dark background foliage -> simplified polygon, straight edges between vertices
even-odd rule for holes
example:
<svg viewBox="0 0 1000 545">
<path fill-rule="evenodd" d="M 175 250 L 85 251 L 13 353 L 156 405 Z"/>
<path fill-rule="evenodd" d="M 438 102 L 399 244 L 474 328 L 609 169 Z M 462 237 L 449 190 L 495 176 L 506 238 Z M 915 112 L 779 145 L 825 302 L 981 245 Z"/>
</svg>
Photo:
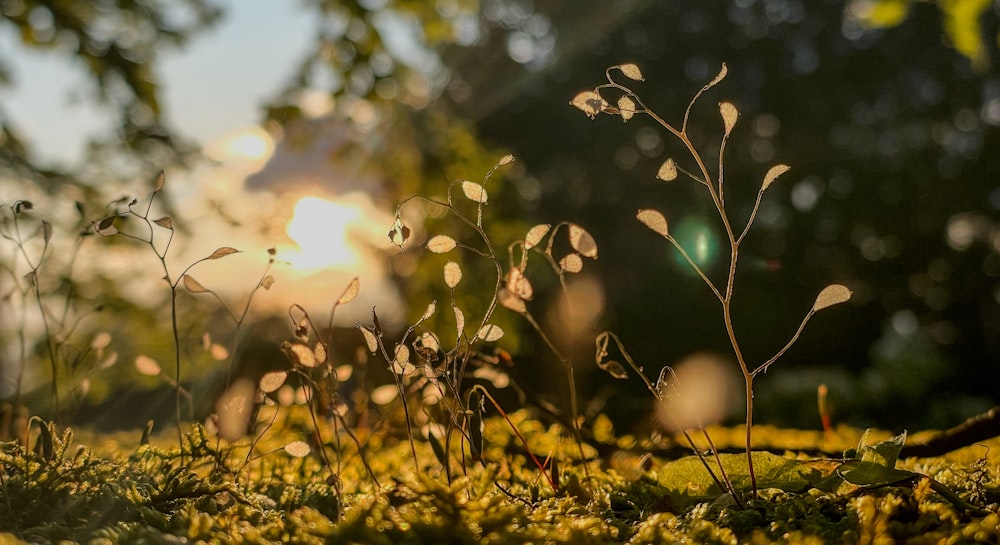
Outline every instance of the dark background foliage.
<svg viewBox="0 0 1000 545">
<path fill-rule="evenodd" d="M 586 269 L 602 281 L 606 303 L 598 325 L 618 331 L 637 358 L 653 369 L 698 351 L 727 351 L 719 308 L 701 281 L 676 262 L 673 251 L 633 219 L 638 207 L 663 209 L 673 226 L 686 221 L 710 243 L 718 221 L 693 184 L 657 182 L 655 171 L 668 155 L 684 161 L 679 145 L 641 116 L 625 124 L 607 115 L 592 121 L 567 104 L 573 95 L 602 81 L 605 66 L 637 62 L 647 79 L 633 88 L 661 115 L 678 123 L 689 98 L 727 62 L 730 76 L 699 103 L 692 118 L 692 136 L 704 151 L 717 146 L 721 128 L 715 104 L 728 99 L 742 112 L 728 149 L 727 178 L 732 214 L 738 225 L 748 213 L 761 178 L 771 164 L 786 163 L 793 167 L 771 191 L 742 254 L 736 292 L 736 325 L 750 360 L 763 361 L 783 345 L 821 287 L 837 281 L 856 291 L 850 304 L 816 317 L 800 341 L 758 386 L 758 421 L 813 427 L 816 385 L 827 382 L 841 422 L 889 427 L 945 426 L 995 404 L 1000 386 L 1000 227 L 995 223 L 1000 202 L 1000 81 L 996 69 L 997 6 L 975 13 L 985 49 L 982 58 L 971 59 L 950 46 L 964 37 L 938 3 L 909 2 L 903 17 L 883 29 L 865 29 L 848 14 L 860 2 L 775 0 L 681 1 L 482 0 L 434 10 L 432 3 L 389 1 L 375 9 L 364 2 L 305 2 L 317 15 L 317 45 L 288 89 L 263 114 L 271 121 L 290 126 L 298 117 L 294 90 L 310 84 L 319 64 L 346 77 L 328 91 L 339 99 L 368 100 L 383 110 L 384 148 L 375 151 L 400 192 L 439 193 L 443 179 L 474 178 L 495 150 L 510 150 L 520 161 L 500 200 L 500 237 L 515 238 L 527 224 L 568 220 L 587 226 L 600 244 L 601 258 Z M 93 12 L 51 1 L 0 1 L 1 23 L 19 27 L 25 43 L 74 56 L 94 74 L 96 99 L 118 105 L 121 129 L 115 141 L 94 144 L 94 161 L 107 160 L 108 149 L 135 161 L 120 176 L 149 172 L 191 157 L 182 135 L 161 123 L 157 106 L 156 52 L 210 27 L 221 13 L 210 1 L 186 1 L 187 17 L 178 21 L 152 3 L 103 3 Z M 400 83 L 418 76 L 400 63 L 384 63 L 387 52 L 372 19 L 381 9 L 410 14 L 443 60 L 441 96 L 414 96 Z M 12 127 L 3 124 L 1 173 L 58 189 L 60 183 L 92 188 L 100 169 L 61 170 L 35 164 Z M 618 384 L 602 407 L 626 423 L 647 412 L 649 401 L 637 380 Z M 525 331 L 516 358 L 519 372 L 536 379 L 552 366 L 539 342 Z M 572 351 L 588 370 L 581 385 L 586 397 L 603 392 L 612 380 L 589 366 L 591 345 L 582 341 Z M 129 14 L 130 36 L 96 35 L 94 20 L 116 13 Z M 479 39 L 467 45 L 448 22 L 458 12 L 478 21 Z M 405 279 L 411 294 L 422 294 L 439 272 Z M 39 33 L 29 14 L 48 9 L 55 32 Z M 387 95 L 387 81 L 398 83 L 404 92 Z M 334 15 L 356 25 L 329 25 Z M 709 274 L 721 274 L 722 255 Z"/>
<path fill-rule="evenodd" d="M 575 50 L 529 78 L 517 93 L 473 89 L 464 104 L 485 138 L 498 141 L 522 159 L 542 190 L 530 203 L 542 217 L 564 217 L 587 224 L 603 247 L 598 267 L 607 293 L 606 325 L 623 333 L 636 355 L 651 366 L 676 361 L 689 352 L 725 347 L 717 304 L 698 279 L 673 262 L 672 251 L 632 219 L 636 209 L 653 205 L 665 211 L 670 221 L 715 219 L 702 195 L 692 196 L 694 184 L 666 186 L 654 177 L 663 158 L 682 155 L 679 145 L 640 116 L 626 124 L 607 115 L 593 122 L 561 101 L 603 80 L 602 66 L 638 62 L 647 80 L 633 87 L 659 114 L 678 124 L 688 98 L 726 62 L 729 77 L 700 104 L 693 121 L 702 144 L 712 146 L 722 129 L 714 103 L 727 99 L 740 107 L 741 117 L 728 148 L 727 187 L 745 203 L 733 215 L 745 218 L 762 175 L 772 163 L 786 163 L 794 167 L 774 189 L 743 254 L 737 288 L 738 322 L 750 359 L 764 360 L 783 344 L 822 285 L 842 281 L 857 292 L 850 306 L 820 317 L 757 390 L 763 420 L 813 426 L 816 416 L 807 404 L 819 381 L 828 382 L 844 419 L 888 426 L 942 425 L 997 400 L 1000 312 L 996 297 L 1000 260 L 997 250 L 998 101 L 1000 82 L 994 69 L 978 71 L 942 37 L 942 14 L 934 5 L 915 5 L 905 23 L 889 30 L 861 32 L 846 21 L 843 2 L 716 2 L 699 5 L 670 1 L 636 4 L 598 36 L 577 37 L 577 25 L 587 12 L 554 1 L 550 15 L 560 38 L 576 39 Z M 470 71 L 505 72 L 491 60 L 468 61 Z M 996 34 L 996 15 L 981 17 L 988 37 Z M 625 394 L 608 408 L 635 398 Z"/>
</svg>

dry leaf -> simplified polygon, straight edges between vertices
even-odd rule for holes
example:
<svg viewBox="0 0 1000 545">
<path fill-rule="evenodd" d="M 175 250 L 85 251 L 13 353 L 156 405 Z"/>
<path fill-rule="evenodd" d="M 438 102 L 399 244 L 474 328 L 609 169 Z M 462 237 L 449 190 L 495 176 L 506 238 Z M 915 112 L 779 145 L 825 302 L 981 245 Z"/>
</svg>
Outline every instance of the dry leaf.
<svg viewBox="0 0 1000 545">
<path fill-rule="evenodd" d="M 598 255 L 598 248 L 594 239 L 587 231 L 578 225 L 570 223 L 569 228 L 569 240 L 572 247 L 583 256 L 593 259 L 596 259 Z"/>
<path fill-rule="evenodd" d="M 295 404 L 300 405 L 304 405 L 308 403 L 311 398 L 312 400 L 313 391 L 311 387 L 306 385 L 296 388 L 294 396 Z"/>
<path fill-rule="evenodd" d="M 291 457 L 301 458 L 307 456 L 311 450 L 309 445 L 303 441 L 295 441 L 285 445 L 284 449 Z"/>
<path fill-rule="evenodd" d="M 617 104 L 620 116 L 622 117 L 623 121 L 627 121 L 633 117 L 636 112 L 636 103 L 629 97 L 624 95 L 618 99 Z"/>
<path fill-rule="evenodd" d="M 488 381 L 496 388 L 501 389 L 506 388 L 510 385 L 511 381 L 510 375 L 497 368 L 491 367 L 480 367 L 473 371 L 472 376 L 478 379 Z"/>
<path fill-rule="evenodd" d="M 114 225 L 114 221 L 116 220 L 117 216 L 109 216 L 95 223 L 95 231 L 102 236 L 112 236 L 118 233 L 117 229 Z"/>
<path fill-rule="evenodd" d="M 117 362 L 118 358 L 117 352 L 112 352 L 98 364 L 98 369 L 104 369 L 112 367 Z"/>
<path fill-rule="evenodd" d="M 636 215 L 637 219 L 651 230 L 664 237 L 668 236 L 668 223 L 663 214 L 656 210 L 650 209 L 641 209 Z"/>
<path fill-rule="evenodd" d="M 392 364 L 392 369 L 396 374 L 403 375 L 410 375 L 415 371 L 415 367 L 410 362 L 410 349 L 404 344 L 397 344 L 394 351 L 394 358 Z"/>
<path fill-rule="evenodd" d="M 308 345 L 297 343 L 286 343 L 286 348 L 291 355 L 294 362 L 304 367 L 311 368 L 316 366 L 317 364 L 313 350 Z"/>
<path fill-rule="evenodd" d="M 841 284 L 833 284 L 825 287 L 818 295 L 812 308 L 812 312 L 816 312 L 823 309 L 848 301 L 851 297 L 853 292 L 848 288 Z"/>
<path fill-rule="evenodd" d="M 636 64 L 632 63 L 624 64 L 618 67 L 626 77 L 636 81 L 644 81 L 644 78 L 639 68 Z"/>
<path fill-rule="evenodd" d="M 388 234 L 388 236 L 392 244 L 402 249 L 405 245 L 410 235 L 410 229 L 402 223 L 402 221 L 399 215 L 397 215 L 391 228 Z"/>
<path fill-rule="evenodd" d="M 476 336 L 485 342 L 495 342 L 504 336 L 504 331 L 498 326 L 491 324 L 486 324 L 477 332 Z"/>
<path fill-rule="evenodd" d="M 165 174 L 162 170 L 154 179 L 154 193 L 162 190 L 165 184 Z"/>
<path fill-rule="evenodd" d="M 258 382 L 258 386 L 261 391 L 265 393 L 270 393 L 276 391 L 284 384 L 287 377 L 287 372 L 283 371 L 275 371 L 264 374 Z"/>
<path fill-rule="evenodd" d="M 628 375 L 623 365 L 619 362 L 615 360 L 609 360 L 607 361 L 598 362 L 598 366 L 609 374 L 614 378 L 619 379 L 627 379 Z"/>
<path fill-rule="evenodd" d="M 433 361 L 437 359 L 437 353 L 440 348 L 440 344 L 436 336 L 429 332 L 424 332 L 414 341 L 413 345 L 415 350 L 419 356 L 426 360 Z"/>
<path fill-rule="evenodd" d="M 261 281 L 261 287 L 267 290 L 274 284 L 275 280 L 272 275 L 266 275 Z"/>
<path fill-rule="evenodd" d="M 316 361 L 321 363 L 326 361 L 328 354 L 327 347 L 322 341 L 318 341 L 314 346 L 313 351 Z"/>
<path fill-rule="evenodd" d="M 421 322 L 426 320 L 430 318 L 435 313 L 436 309 L 436 301 L 432 301 L 428 306 L 420 319 Z"/>
<path fill-rule="evenodd" d="M 376 334 L 370 329 L 366 327 L 358 325 L 358 328 L 362 333 L 365 339 L 368 348 L 371 354 L 375 354 L 378 349 L 378 339 Z"/>
<path fill-rule="evenodd" d="M 456 241 L 452 238 L 446 235 L 439 235 L 430 239 L 427 244 L 427 249 L 434 253 L 445 253 L 450 251 L 456 247 Z"/>
<path fill-rule="evenodd" d="M 91 348 L 95 350 L 101 350 L 105 348 L 111 344 L 112 338 L 111 334 L 107 332 L 98 332 L 94 337 L 91 343 Z"/>
<path fill-rule="evenodd" d="M 761 191 L 765 190 L 781 175 L 790 170 L 790 166 L 783 164 L 779 164 L 771 167 L 766 174 L 763 180 Z"/>
<path fill-rule="evenodd" d="M 514 268 L 509 271 L 506 284 L 507 288 L 521 298 L 525 300 L 531 300 L 533 297 L 533 288 L 530 282 L 520 269 Z"/>
<path fill-rule="evenodd" d="M 212 260 L 221 258 L 239 252 L 239 250 L 229 247 L 220 247 L 214 251 L 211 255 L 204 259 Z"/>
<path fill-rule="evenodd" d="M 297 324 L 294 332 L 295 336 L 304 342 L 308 341 L 309 335 L 309 322 L 307 318 L 303 317 Z"/>
<path fill-rule="evenodd" d="M 724 123 L 725 135 L 728 136 L 736 124 L 739 114 L 737 107 L 729 102 L 722 102 L 719 104 L 720 114 Z"/>
<path fill-rule="evenodd" d="M 482 185 L 468 181 L 463 181 L 461 186 L 462 190 L 466 197 L 475 202 L 483 204 L 487 203 L 488 199 L 488 195 L 485 189 Z"/>
<path fill-rule="evenodd" d="M 508 155 L 503 156 L 494 168 L 496 168 L 507 165 L 515 160 L 514 156 L 510 154 L 506 154 Z"/>
<path fill-rule="evenodd" d="M 359 293 L 360 289 L 359 277 L 353 277 L 339 298 L 337 302 L 338 305 L 349 303 L 355 299 Z"/>
<path fill-rule="evenodd" d="M 454 288 L 461 282 L 463 274 L 460 265 L 452 261 L 448 261 L 444 267 L 444 277 L 446 284 L 449 288 Z"/>
<path fill-rule="evenodd" d="M 153 221 L 154 223 L 161 227 L 172 230 L 173 226 L 172 221 L 170 217 L 163 217 Z"/>
<path fill-rule="evenodd" d="M 548 224 L 541 224 L 531 227 L 525 237 L 524 247 L 527 251 L 538 245 L 549 231 L 552 226 Z"/>
<path fill-rule="evenodd" d="M 151 376 L 159 375 L 161 372 L 161 368 L 157 362 L 152 358 L 145 355 L 138 355 L 135 359 L 134 363 L 137 370 L 140 374 Z"/>
<path fill-rule="evenodd" d="M 562 271 L 572 273 L 579 273 L 583 267 L 583 262 L 581 256 L 576 253 L 569 253 L 560 260 L 559 264 Z"/>
<path fill-rule="evenodd" d="M 465 325 L 465 317 L 463 312 L 458 307 L 454 306 L 453 307 L 456 323 L 456 330 L 459 336 L 460 337 L 464 335 Z"/>
<path fill-rule="evenodd" d="M 373 389 L 370 395 L 371 401 L 382 406 L 387 405 L 393 401 L 398 395 L 398 387 L 394 384 L 386 384 Z"/>
<path fill-rule="evenodd" d="M 291 386 L 286 384 L 280 387 L 276 393 L 278 404 L 285 407 L 291 406 L 295 401 L 295 389 Z"/>
<path fill-rule="evenodd" d="M 584 91 L 579 93 L 571 100 L 570 104 L 582 111 L 593 120 L 597 115 L 603 111 L 607 104 L 597 92 L 593 91 Z"/>
<path fill-rule="evenodd" d="M 209 353 L 214 360 L 218 361 L 222 361 L 226 360 L 229 356 L 228 349 L 221 345 L 217 343 L 213 343 L 209 348 Z"/>
<path fill-rule="evenodd" d="M 245 378 L 241 378 L 234 381 L 230 387 L 218 398 L 215 407 L 218 418 L 218 434 L 221 438 L 231 441 L 236 441 L 245 435 L 252 411 L 257 393 L 256 385 L 251 381 Z"/>
<path fill-rule="evenodd" d="M 505 288 L 503 288 L 498 292 L 497 297 L 498 301 L 503 307 L 518 313 L 525 314 L 527 310 L 524 300 L 517 296 L 516 294 Z"/>
<path fill-rule="evenodd" d="M 728 69 L 726 64 L 723 62 L 720 71 L 713 80 L 712 80 L 703 88 L 707 89 L 716 85 L 720 82 L 726 77 L 728 73 Z"/>
<path fill-rule="evenodd" d="M 187 274 L 185 274 L 182 278 L 185 288 L 192 293 L 205 293 L 209 291 L 193 277 Z"/>
<path fill-rule="evenodd" d="M 672 158 L 668 158 L 660 167 L 656 177 L 661 180 L 666 181 L 674 181 L 677 177 L 677 169 L 676 164 Z"/>
</svg>

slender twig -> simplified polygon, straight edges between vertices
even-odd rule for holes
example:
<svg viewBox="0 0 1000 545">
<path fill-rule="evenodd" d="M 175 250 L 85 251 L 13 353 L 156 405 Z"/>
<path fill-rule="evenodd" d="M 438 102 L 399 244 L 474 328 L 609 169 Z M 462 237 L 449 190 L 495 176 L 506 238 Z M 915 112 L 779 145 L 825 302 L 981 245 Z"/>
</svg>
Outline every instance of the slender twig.
<svg viewBox="0 0 1000 545">
<path fill-rule="evenodd" d="M 672 422 L 674 428 L 680 430 L 689 446 L 720 490 L 725 490 L 730 493 L 733 498 L 739 500 L 736 492 L 721 460 L 719 451 L 707 430 L 699 419 L 696 426 L 701 430 L 712 454 L 721 476 L 717 476 L 705 456 L 692 437 L 686 427 L 682 425 L 673 414 L 668 412 L 667 416 Z M 666 400 L 665 396 L 658 386 L 663 381 L 658 379 L 656 387 L 645 374 L 643 367 L 637 364 L 625 347 L 620 338 L 614 332 L 606 331 L 598 335 L 595 342 L 597 346 L 597 361 L 601 363 L 607 356 L 607 339 L 609 338 L 615 342 L 619 352 L 631 368 L 635 371 L 658 402 L 663 404 Z M 676 379 L 673 369 L 668 366 L 661 369 L 661 377 L 668 372 Z"/>
</svg>

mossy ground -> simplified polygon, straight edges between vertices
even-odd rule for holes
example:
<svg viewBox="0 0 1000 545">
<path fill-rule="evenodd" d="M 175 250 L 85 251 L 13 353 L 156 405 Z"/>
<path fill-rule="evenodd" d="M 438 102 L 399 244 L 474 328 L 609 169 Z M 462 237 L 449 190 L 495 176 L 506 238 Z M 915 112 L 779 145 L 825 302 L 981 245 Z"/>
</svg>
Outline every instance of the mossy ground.
<svg viewBox="0 0 1000 545">
<path fill-rule="evenodd" d="M 0 543 L 78 542 L 83 543 L 494 543 L 893 543 L 997 543 L 1000 539 L 1000 492 L 997 487 L 1000 440 L 965 448 L 939 458 L 903 460 L 896 466 L 932 477 L 984 511 L 973 513 L 955 506 L 921 481 L 905 486 L 878 487 L 844 496 L 813 490 L 798 493 L 764 490 L 746 509 L 737 508 L 724 498 L 673 509 L 661 472 L 669 470 L 665 460 L 644 455 L 652 446 L 636 437 L 617 437 L 605 422 L 596 444 L 586 446 L 587 470 L 573 458 L 577 446 L 555 427 L 547 427 L 523 410 L 510 417 L 537 456 L 559 459 L 558 491 L 552 488 L 503 419 L 487 420 L 484 463 L 474 462 L 467 451 L 464 469 L 456 448 L 449 477 L 425 441 L 416 440 L 417 464 L 406 440 L 390 433 L 361 434 L 368 450 L 367 459 L 380 485 L 375 485 L 354 448 L 347 448 L 326 467 L 314 453 L 299 459 L 280 448 L 309 422 L 303 413 L 290 415 L 264 436 L 256 452 L 269 453 L 247 462 L 245 445 L 221 446 L 198 425 L 187 434 L 183 457 L 176 447 L 176 435 L 163 434 L 150 445 L 138 446 L 140 434 L 62 436 L 50 454 L 32 452 L 16 443 L 1 444 Z M 861 431 L 842 428 L 830 439 L 816 433 L 761 428 L 757 436 L 771 445 L 795 444 L 800 449 L 818 449 L 818 441 L 855 443 Z M 721 443 L 727 444 L 727 430 L 736 439 L 741 430 L 715 429 Z"/>
</svg>

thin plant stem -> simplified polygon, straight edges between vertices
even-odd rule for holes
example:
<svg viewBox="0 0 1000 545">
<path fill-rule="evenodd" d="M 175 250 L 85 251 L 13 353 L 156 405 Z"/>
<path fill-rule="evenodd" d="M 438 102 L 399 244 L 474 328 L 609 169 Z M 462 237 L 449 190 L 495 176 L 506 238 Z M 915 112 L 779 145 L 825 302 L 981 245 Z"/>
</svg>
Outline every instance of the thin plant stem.
<svg viewBox="0 0 1000 545">
<path fill-rule="evenodd" d="M 811 317 L 815 314 L 815 310 L 810 310 L 801 322 L 798 328 L 786 345 L 782 348 L 773 356 L 765 362 L 752 371 L 751 375 L 755 376 L 760 373 L 766 373 L 769 367 L 779 359 L 797 341 Z"/>
<path fill-rule="evenodd" d="M 558 485 L 544 469 L 544 465 L 539 461 L 530 448 L 527 441 L 513 423 L 510 418 L 496 399 L 482 386 L 477 385 L 473 387 L 473 391 L 479 391 L 487 400 L 488 398 L 501 416 L 510 427 L 515 435 L 523 445 L 528 456 L 546 479 L 554 491 L 558 491 Z"/>
<path fill-rule="evenodd" d="M 757 484 L 752 455 L 753 396 L 753 381 L 757 374 L 764 372 L 798 340 L 807 322 L 816 311 L 850 300 L 852 292 L 845 285 L 833 284 L 823 289 L 791 338 L 774 356 L 762 364 L 753 368 L 747 363 L 735 330 L 732 307 L 735 279 L 740 247 L 756 218 L 764 191 L 776 178 L 789 169 L 788 165 L 774 165 L 766 174 L 757 195 L 749 217 L 741 232 L 737 235 L 725 208 L 725 149 L 739 113 L 731 103 L 721 103 L 719 111 L 724 125 L 724 131 L 718 153 L 717 176 L 715 182 L 701 154 L 689 137 L 688 128 L 692 109 L 704 93 L 722 81 L 729 71 L 724 63 L 717 76 L 698 90 L 686 106 L 680 128 L 676 128 L 649 108 L 635 92 L 614 80 L 611 72 L 616 69 L 629 79 L 642 81 L 643 77 L 635 64 L 612 66 L 604 71 L 607 83 L 598 84 L 593 91 L 580 92 L 571 103 L 592 119 L 601 113 L 620 115 L 625 121 L 638 114 L 645 114 L 679 141 L 696 165 L 696 173 L 689 172 L 669 159 L 661 167 L 662 179 L 668 181 L 675 179 L 678 172 L 682 172 L 696 183 L 705 187 L 714 206 L 729 244 L 730 254 L 724 290 L 720 291 L 700 267 L 668 232 L 666 221 L 659 212 L 643 210 L 636 217 L 671 243 L 717 297 L 723 309 L 723 323 L 730 344 L 744 379 L 746 407 L 746 425 L 745 447 L 752 497 L 757 495 Z M 623 95 L 614 107 L 600 95 L 602 90 L 612 90 Z M 626 356 L 633 368 L 642 375 L 641 369 Z M 731 489 L 731 481 L 723 474 L 724 479 Z M 620 348 L 622 343 L 614 337 Z M 645 377 L 647 387 L 652 386 Z M 646 222 L 651 218 L 655 223 Z"/>
<path fill-rule="evenodd" d="M 40 284 L 39 272 L 48 253 L 49 245 L 49 238 L 45 236 L 42 250 L 36 261 L 32 259 L 25 246 L 25 240 L 22 234 L 19 219 L 21 205 L 27 201 L 18 201 L 12 206 L 14 234 L 10 235 L 4 233 L 4 237 L 14 241 L 19 252 L 30 271 L 27 276 L 31 291 L 38 309 L 43 326 L 45 342 L 52 376 L 51 389 L 53 408 L 53 418 L 55 422 L 59 422 L 61 414 L 59 387 L 59 369 L 57 351 L 51 328 L 50 317 L 43 302 Z M 47 235 L 51 233 L 51 229 L 44 220 L 41 225 L 48 228 Z M 26 209 L 30 209 L 29 205 Z"/>
<path fill-rule="evenodd" d="M 548 347 L 559 360 L 567 375 L 567 380 L 569 384 L 570 410 L 570 426 L 585 473 L 589 481 L 589 468 L 586 462 L 586 457 L 583 448 L 583 442 L 579 419 L 578 398 L 575 385 L 575 371 L 571 362 L 552 341 L 530 312 L 525 311 L 522 315 L 541 338 Z"/>
<path fill-rule="evenodd" d="M 182 415 L 181 412 L 181 363 L 179 329 L 177 317 L 176 294 L 176 286 L 171 284 L 170 290 L 171 308 L 171 318 L 172 332 L 174 344 L 176 386 L 175 391 L 175 407 L 176 425 L 179 441 L 179 445 L 183 445 Z M 183 464 L 183 448 L 181 448 L 181 460 Z"/>
<path fill-rule="evenodd" d="M 735 500 L 739 501 L 739 497 L 722 463 L 718 449 L 707 430 L 699 419 L 696 423 L 708 444 L 721 477 L 716 475 L 702 451 L 697 445 L 686 427 L 681 425 L 672 413 L 667 415 L 672 420 L 675 428 L 679 429 L 693 452 L 720 490 L 726 490 Z M 638 365 L 626 349 L 617 334 L 606 330 L 597 337 L 596 342 L 598 349 L 597 358 L 600 363 L 607 355 L 606 342 L 608 338 L 614 341 L 619 351 L 626 362 L 637 374 L 650 392 L 659 403 L 665 402 L 665 397 L 658 387 L 653 385 L 645 373 L 642 366 Z M 671 367 L 665 367 L 661 373 L 668 372 L 676 378 Z"/>
<path fill-rule="evenodd" d="M 718 215 L 729 244 L 730 254 L 724 290 L 720 291 L 685 250 L 666 230 L 655 229 L 674 246 L 692 268 L 710 288 L 719 300 L 723 311 L 723 323 L 732 349 L 744 379 L 746 407 L 746 426 L 745 449 L 751 486 L 751 494 L 756 496 L 757 486 L 752 456 L 753 392 L 753 380 L 757 373 L 763 372 L 794 344 L 813 311 L 807 315 L 790 341 L 773 358 L 752 370 L 745 358 L 733 323 L 732 306 L 735 278 L 740 246 L 756 216 L 764 190 L 773 177 L 767 178 L 758 193 L 749 219 L 738 237 L 731 223 L 725 208 L 725 151 L 733 125 L 734 115 L 739 115 L 730 103 L 724 112 L 720 106 L 725 128 L 718 154 L 717 177 L 715 182 L 701 154 L 688 136 L 690 116 L 694 106 L 704 93 L 724 79 L 728 69 L 724 64 L 716 77 L 696 92 L 685 108 L 679 130 L 654 112 L 629 88 L 616 82 L 612 75 L 612 69 L 617 68 L 629 79 L 643 79 L 635 65 L 610 67 L 605 72 L 607 83 L 596 86 L 593 91 L 599 99 L 600 107 L 596 107 L 587 99 L 575 105 L 593 118 L 599 113 L 621 114 L 625 120 L 636 114 L 645 114 L 680 141 L 691 159 L 696 163 L 698 175 L 693 175 L 680 168 L 673 169 L 682 171 L 697 183 L 705 186 Z M 629 97 L 627 112 L 610 107 L 600 94 L 600 90 L 612 89 Z"/>
</svg>

